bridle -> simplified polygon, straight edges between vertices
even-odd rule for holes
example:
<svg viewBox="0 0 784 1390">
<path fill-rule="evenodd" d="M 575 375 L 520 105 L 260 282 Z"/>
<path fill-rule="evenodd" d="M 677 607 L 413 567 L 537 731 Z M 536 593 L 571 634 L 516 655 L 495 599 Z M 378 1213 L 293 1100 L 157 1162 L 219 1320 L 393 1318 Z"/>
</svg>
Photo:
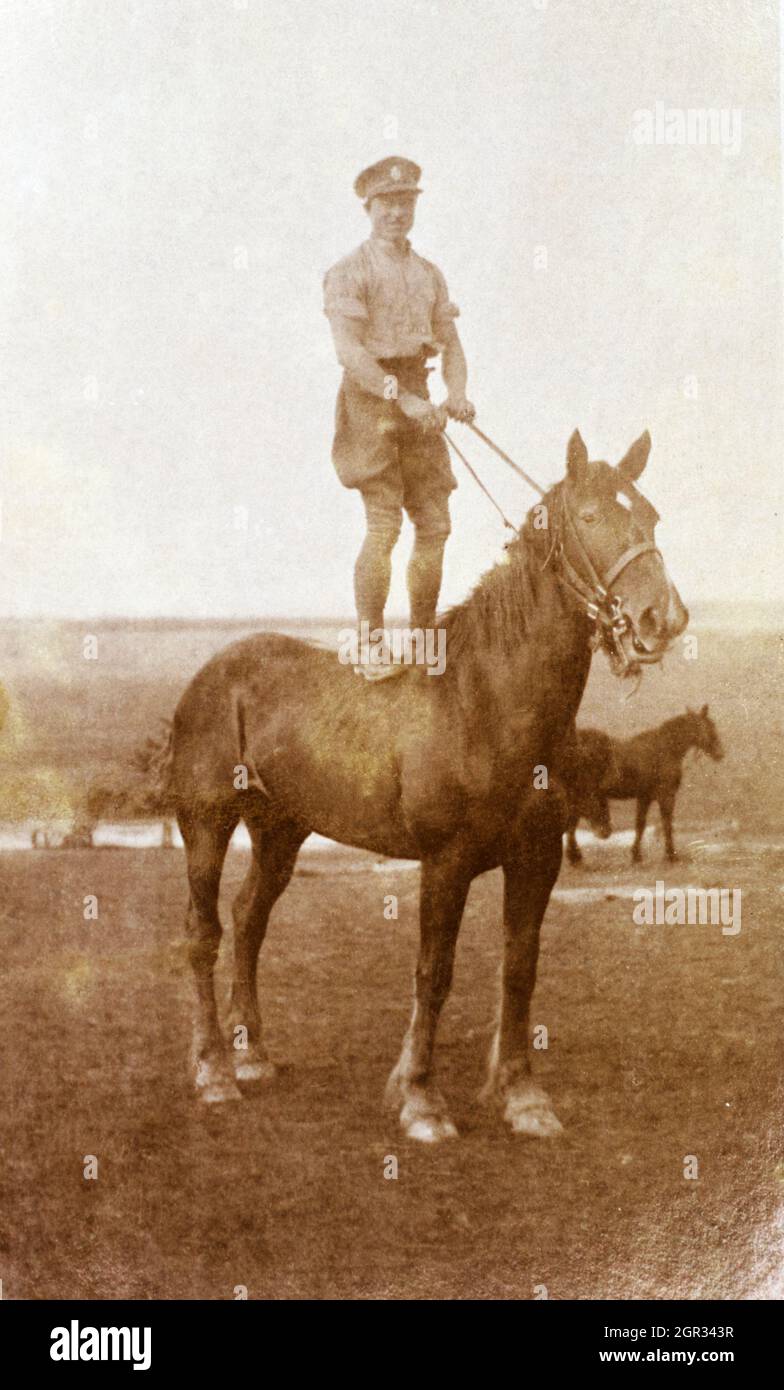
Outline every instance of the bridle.
<svg viewBox="0 0 784 1390">
<path fill-rule="evenodd" d="M 593 651 L 603 645 L 615 675 L 640 674 L 640 665 L 658 662 L 661 654 L 648 652 L 637 640 L 633 622 L 623 608 L 623 599 L 611 591 L 613 585 L 636 560 L 646 554 L 661 555 L 653 539 L 654 528 L 660 519 L 657 510 L 637 489 L 633 482 L 620 478 L 616 487 L 629 499 L 632 519 L 650 538 L 627 548 L 604 575 L 600 576 L 582 539 L 567 500 L 565 482 L 560 486 L 561 524 L 556 530 L 551 548 L 542 566 L 543 571 L 552 562 L 555 576 L 561 584 L 579 603 L 592 625 L 591 644 Z M 546 491 L 472 421 L 468 427 L 480 438 L 522 479 L 544 498 Z M 506 527 L 519 537 L 521 532 L 506 516 L 496 500 L 452 438 L 444 431 L 447 442 L 495 508 Z M 570 561 L 566 553 L 562 535 L 568 529 L 585 573 L 581 574 Z M 623 646 L 622 636 L 631 630 L 635 644 L 634 657 L 630 660 Z"/>
<path fill-rule="evenodd" d="M 563 587 L 577 600 L 594 628 L 591 640 L 594 649 L 604 645 L 617 675 L 625 675 L 638 665 L 658 662 L 659 654 L 636 650 L 632 661 L 627 655 L 622 639 L 627 632 L 634 631 L 632 620 L 624 610 L 622 597 L 612 592 L 612 587 L 620 577 L 637 559 L 647 554 L 661 555 L 651 535 L 659 518 L 655 509 L 631 483 L 622 482 L 619 488 L 630 500 L 632 517 L 651 537 L 627 548 L 603 576 L 598 573 L 591 556 L 583 541 L 567 499 L 565 483 L 560 489 L 561 509 L 561 524 L 544 566 L 552 560 L 555 575 Z M 567 556 L 563 532 L 568 532 L 570 540 L 576 550 L 583 573 L 579 571 Z"/>
</svg>

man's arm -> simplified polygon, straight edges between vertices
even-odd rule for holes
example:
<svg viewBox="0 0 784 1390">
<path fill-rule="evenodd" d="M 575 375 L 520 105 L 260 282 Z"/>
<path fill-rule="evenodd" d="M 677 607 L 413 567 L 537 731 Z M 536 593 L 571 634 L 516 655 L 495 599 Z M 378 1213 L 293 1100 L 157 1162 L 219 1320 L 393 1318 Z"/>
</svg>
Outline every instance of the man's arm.
<svg viewBox="0 0 784 1390">
<path fill-rule="evenodd" d="M 363 389 L 376 396 L 384 398 L 387 379 L 383 370 L 369 352 L 364 348 L 363 340 L 365 324 L 363 320 L 334 315 L 329 318 L 338 362 Z"/>
<path fill-rule="evenodd" d="M 432 403 L 405 391 L 396 394 L 396 388 L 390 391 L 390 378 L 363 345 L 364 320 L 335 315 L 331 315 L 330 323 L 338 361 L 362 389 L 382 399 L 395 399 L 404 414 L 428 428 L 443 428 L 443 420 L 436 407 Z"/>
<path fill-rule="evenodd" d="M 448 392 L 446 410 L 451 417 L 467 422 L 473 420 L 476 408 L 466 399 L 467 365 L 464 352 L 454 322 L 450 322 L 442 332 L 443 345 L 442 364 L 442 373 Z"/>
</svg>

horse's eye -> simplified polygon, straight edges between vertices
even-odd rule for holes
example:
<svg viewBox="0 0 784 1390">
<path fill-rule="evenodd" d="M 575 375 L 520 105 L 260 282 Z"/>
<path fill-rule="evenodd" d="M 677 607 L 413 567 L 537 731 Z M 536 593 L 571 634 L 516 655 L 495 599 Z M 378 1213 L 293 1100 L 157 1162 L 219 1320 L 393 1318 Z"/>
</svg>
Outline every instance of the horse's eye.
<svg viewBox="0 0 784 1390">
<path fill-rule="evenodd" d="M 585 523 L 590 525 L 595 523 L 598 519 L 598 512 L 594 510 L 588 510 L 580 512 L 580 519 Z"/>
</svg>

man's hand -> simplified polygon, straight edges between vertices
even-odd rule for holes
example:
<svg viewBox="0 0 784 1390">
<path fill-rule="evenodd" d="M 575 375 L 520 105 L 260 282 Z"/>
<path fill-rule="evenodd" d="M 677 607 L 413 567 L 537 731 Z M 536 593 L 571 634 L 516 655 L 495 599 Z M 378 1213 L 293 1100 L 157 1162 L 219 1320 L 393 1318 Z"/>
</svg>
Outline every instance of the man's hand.
<svg viewBox="0 0 784 1390">
<path fill-rule="evenodd" d="M 442 430 L 446 422 L 444 408 L 436 406 L 430 401 L 409 393 L 404 393 L 399 397 L 398 404 L 400 408 L 407 417 L 417 423 L 424 429 Z"/>
<path fill-rule="evenodd" d="M 445 404 L 446 412 L 452 418 L 465 423 L 471 423 L 475 416 L 476 411 L 474 405 L 464 396 L 459 396 L 449 395 Z"/>
</svg>

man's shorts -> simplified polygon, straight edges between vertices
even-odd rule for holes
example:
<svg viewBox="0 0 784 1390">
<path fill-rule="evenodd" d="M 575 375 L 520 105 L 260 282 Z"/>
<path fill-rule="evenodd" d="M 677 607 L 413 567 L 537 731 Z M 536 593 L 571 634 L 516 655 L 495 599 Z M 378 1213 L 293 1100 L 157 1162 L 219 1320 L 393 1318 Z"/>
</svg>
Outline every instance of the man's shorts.
<svg viewBox="0 0 784 1390">
<path fill-rule="evenodd" d="M 339 478 L 346 487 L 359 489 L 363 498 L 369 530 L 399 531 L 403 507 L 422 535 L 447 536 L 450 530 L 448 495 L 457 485 L 442 432 L 424 429 L 403 415 L 395 400 L 384 400 L 364 391 L 346 375 L 338 395 L 332 459 Z M 378 364 L 398 377 L 399 388 L 429 400 L 423 358 L 389 360 Z"/>
</svg>

